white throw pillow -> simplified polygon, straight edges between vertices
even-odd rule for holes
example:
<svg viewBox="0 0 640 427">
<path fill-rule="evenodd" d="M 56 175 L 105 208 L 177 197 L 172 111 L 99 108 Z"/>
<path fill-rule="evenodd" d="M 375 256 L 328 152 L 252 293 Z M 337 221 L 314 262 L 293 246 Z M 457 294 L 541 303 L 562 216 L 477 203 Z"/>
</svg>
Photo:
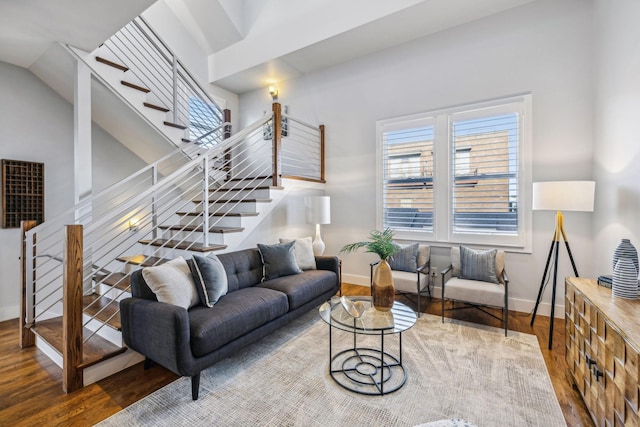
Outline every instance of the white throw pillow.
<svg viewBox="0 0 640 427">
<path fill-rule="evenodd" d="M 158 266 L 143 268 L 142 275 L 148 286 L 155 294 L 158 301 L 171 304 L 182 307 L 187 309 L 199 303 L 199 297 L 188 264 L 181 256 L 170 261 Z"/>
<path fill-rule="evenodd" d="M 315 256 L 314 256 L 312 244 L 312 237 L 303 237 L 305 238 L 292 239 L 280 238 L 279 241 L 281 243 L 287 243 L 295 240 L 294 248 L 294 252 L 296 260 L 296 263 L 301 270 L 315 270 L 316 268 Z"/>
</svg>

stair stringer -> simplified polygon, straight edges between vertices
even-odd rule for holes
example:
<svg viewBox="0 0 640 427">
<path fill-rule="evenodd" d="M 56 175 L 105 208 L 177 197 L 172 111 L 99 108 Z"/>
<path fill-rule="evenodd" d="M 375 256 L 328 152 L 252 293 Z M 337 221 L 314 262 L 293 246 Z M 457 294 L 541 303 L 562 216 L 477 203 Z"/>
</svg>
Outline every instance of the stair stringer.
<svg viewBox="0 0 640 427">
<path fill-rule="evenodd" d="M 77 60 L 81 61 L 89 67 L 92 71 L 93 75 L 122 100 L 126 105 L 140 116 L 143 120 L 160 134 L 167 142 L 170 146 L 179 148 L 185 150 L 194 149 L 192 144 L 182 141 L 186 136 L 187 131 L 164 125 L 169 113 L 165 113 L 154 109 L 145 107 L 143 103 L 148 101 L 149 95 L 121 84 L 121 80 L 134 80 L 131 82 L 143 85 L 145 84 L 138 81 L 131 73 L 125 78 L 126 73 L 104 64 L 100 63 L 95 59 L 98 55 L 98 49 L 90 53 L 68 45 L 63 45 Z M 137 154 L 135 147 L 127 147 L 129 148 Z"/>
</svg>

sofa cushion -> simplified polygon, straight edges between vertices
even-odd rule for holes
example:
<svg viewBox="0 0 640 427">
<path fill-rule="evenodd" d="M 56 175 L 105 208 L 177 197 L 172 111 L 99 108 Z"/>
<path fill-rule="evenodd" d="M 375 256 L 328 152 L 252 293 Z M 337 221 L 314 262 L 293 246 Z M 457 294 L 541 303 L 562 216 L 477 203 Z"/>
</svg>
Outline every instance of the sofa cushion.
<svg viewBox="0 0 640 427">
<path fill-rule="evenodd" d="M 193 307 L 199 303 L 198 295 L 189 267 L 185 260 L 181 257 L 176 258 L 159 266 L 143 268 L 142 275 L 149 288 L 153 291 L 156 296 L 158 301 L 175 305 L 185 308 Z"/>
<path fill-rule="evenodd" d="M 257 248 L 243 250 L 227 253 L 219 254 L 218 258 L 222 263 L 227 275 L 228 283 L 228 293 L 232 292 L 236 290 L 248 287 L 253 286 L 261 281 L 263 276 L 263 266 L 260 254 Z"/>
<path fill-rule="evenodd" d="M 302 272 L 296 263 L 294 248 L 295 242 L 292 241 L 287 243 L 269 245 L 261 244 L 257 244 L 259 250 L 261 255 L 264 266 L 264 280 L 268 280 L 283 276 L 298 274 Z"/>
<path fill-rule="evenodd" d="M 287 295 L 290 310 L 293 310 L 303 305 L 313 299 L 334 288 L 337 278 L 334 272 L 323 270 L 309 270 L 304 273 L 290 276 L 285 276 L 270 280 L 267 280 L 260 284 L 259 287 L 272 289 L 283 293 Z"/>
<path fill-rule="evenodd" d="M 269 289 L 253 287 L 236 290 L 221 297 L 217 303 L 211 308 L 199 306 L 189 311 L 189 319 L 191 339 L 191 349 L 194 356 L 199 357 L 206 355 L 237 338 L 287 313 L 289 309 L 286 294 Z"/>
<path fill-rule="evenodd" d="M 192 259 L 187 260 L 198 294 L 201 304 L 207 307 L 212 307 L 218 300 L 221 296 L 227 294 L 228 284 L 228 280 L 223 265 L 215 255 L 210 255 L 207 257 L 193 255 Z"/>
</svg>

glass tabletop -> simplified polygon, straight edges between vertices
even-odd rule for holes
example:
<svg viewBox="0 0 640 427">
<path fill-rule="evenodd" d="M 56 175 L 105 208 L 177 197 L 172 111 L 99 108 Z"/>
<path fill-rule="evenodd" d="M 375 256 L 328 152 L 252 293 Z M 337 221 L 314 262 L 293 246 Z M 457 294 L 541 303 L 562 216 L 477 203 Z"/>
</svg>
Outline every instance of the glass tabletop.
<svg viewBox="0 0 640 427">
<path fill-rule="evenodd" d="M 344 304 L 340 299 L 345 297 L 336 297 L 321 305 L 319 309 L 320 316 L 324 321 L 332 326 L 342 330 L 364 334 L 391 334 L 400 333 L 412 327 L 415 323 L 417 318 L 413 310 L 404 304 L 396 301 L 390 311 L 380 311 L 374 308 L 371 301 L 371 297 L 365 296 L 348 297 Z M 354 317 L 347 309 L 349 303 L 355 304 L 363 310 L 362 314 L 358 317 Z"/>
</svg>

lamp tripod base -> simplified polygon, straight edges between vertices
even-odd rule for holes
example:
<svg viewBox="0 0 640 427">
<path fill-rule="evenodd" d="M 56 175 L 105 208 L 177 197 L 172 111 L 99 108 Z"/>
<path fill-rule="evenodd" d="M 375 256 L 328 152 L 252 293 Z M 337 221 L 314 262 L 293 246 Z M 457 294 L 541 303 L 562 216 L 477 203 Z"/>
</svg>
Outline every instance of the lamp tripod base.
<svg viewBox="0 0 640 427">
<path fill-rule="evenodd" d="M 566 235 L 563 224 L 563 215 L 559 210 L 556 215 L 556 227 L 547 259 L 539 290 L 529 326 L 533 326 L 538 308 L 541 301 L 543 292 L 549 271 L 550 262 L 553 256 L 554 260 L 553 271 L 553 281 L 551 307 L 549 335 L 548 348 L 550 351 L 552 348 L 555 313 L 555 303 L 557 284 L 557 273 L 559 248 L 560 238 L 564 241 L 572 266 L 575 276 L 579 277 L 578 273 Z"/>
</svg>

